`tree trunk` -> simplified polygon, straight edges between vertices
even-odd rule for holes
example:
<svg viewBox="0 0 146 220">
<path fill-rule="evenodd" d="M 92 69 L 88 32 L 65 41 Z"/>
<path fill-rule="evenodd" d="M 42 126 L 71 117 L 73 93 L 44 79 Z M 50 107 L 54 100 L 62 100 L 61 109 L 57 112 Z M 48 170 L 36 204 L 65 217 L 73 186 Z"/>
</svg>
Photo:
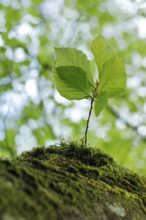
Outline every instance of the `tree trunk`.
<svg viewBox="0 0 146 220">
<path fill-rule="evenodd" d="M 85 148 L 75 143 L 63 143 L 59 146 L 52 146 L 48 148 L 37 148 L 30 152 L 26 152 L 15 159 L 10 160 L 0 159 L 0 220 L 146 220 L 146 179 L 140 177 L 136 174 L 116 164 L 111 157 L 103 153 L 97 149 Z"/>
</svg>

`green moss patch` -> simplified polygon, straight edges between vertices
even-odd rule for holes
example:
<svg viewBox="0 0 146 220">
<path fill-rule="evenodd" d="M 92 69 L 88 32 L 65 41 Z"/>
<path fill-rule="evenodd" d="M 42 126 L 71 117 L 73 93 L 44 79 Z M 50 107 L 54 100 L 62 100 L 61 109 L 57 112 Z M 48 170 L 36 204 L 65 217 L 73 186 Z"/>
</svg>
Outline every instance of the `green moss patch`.
<svg viewBox="0 0 146 220">
<path fill-rule="evenodd" d="M 18 220 L 31 219 L 40 220 L 51 220 L 56 219 L 61 220 L 71 219 L 88 220 L 92 220 L 96 219 L 101 220 L 113 220 L 124 219 L 129 220 L 146 219 L 146 180 L 134 173 L 116 164 L 111 157 L 97 149 L 88 148 L 73 142 L 63 142 L 58 146 L 54 145 L 47 148 L 38 148 L 34 149 L 30 152 L 26 152 L 15 159 L 11 160 L 0 160 L 0 219 L 3 220 Z"/>
</svg>

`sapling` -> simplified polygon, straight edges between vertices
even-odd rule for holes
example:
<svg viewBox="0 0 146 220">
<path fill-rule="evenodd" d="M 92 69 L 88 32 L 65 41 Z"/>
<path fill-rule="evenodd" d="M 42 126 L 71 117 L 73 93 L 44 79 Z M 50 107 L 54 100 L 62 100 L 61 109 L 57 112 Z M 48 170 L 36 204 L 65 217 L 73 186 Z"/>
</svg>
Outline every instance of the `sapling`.
<svg viewBox="0 0 146 220">
<path fill-rule="evenodd" d="M 56 65 L 54 69 L 54 76 L 56 84 L 57 89 L 61 96 L 65 97 L 66 99 L 73 100 L 90 99 L 90 107 L 89 114 L 87 120 L 85 132 L 84 137 L 84 145 L 87 146 L 87 137 L 90 119 L 93 107 L 93 105 L 96 118 L 103 109 L 109 98 L 111 98 L 121 93 L 125 90 L 126 84 L 126 74 L 123 62 L 115 53 L 104 38 L 103 36 L 99 35 L 92 41 L 90 49 L 94 57 L 95 62 L 97 67 L 97 72 L 93 66 L 93 61 L 89 61 L 86 56 L 83 52 L 74 48 L 55 48 L 56 58 Z"/>
</svg>

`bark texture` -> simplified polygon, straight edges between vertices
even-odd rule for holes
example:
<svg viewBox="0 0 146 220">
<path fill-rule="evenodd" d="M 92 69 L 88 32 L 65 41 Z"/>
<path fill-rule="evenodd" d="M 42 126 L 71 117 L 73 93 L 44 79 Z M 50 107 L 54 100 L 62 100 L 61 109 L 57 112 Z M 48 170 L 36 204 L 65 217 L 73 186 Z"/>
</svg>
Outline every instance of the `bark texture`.
<svg viewBox="0 0 146 220">
<path fill-rule="evenodd" d="M 146 179 L 116 164 L 112 158 L 97 149 L 85 148 L 75 143 L 71 142 L 72 143 L 61 143 L 60 146 L 51 146 L 47 148 L 37 148 L 30 152 L 25 152 L 20 156 L 12 160 L 0 159 L 0 220 L 56 220 L 107 220 L 146 220 Z"/>
</svg>

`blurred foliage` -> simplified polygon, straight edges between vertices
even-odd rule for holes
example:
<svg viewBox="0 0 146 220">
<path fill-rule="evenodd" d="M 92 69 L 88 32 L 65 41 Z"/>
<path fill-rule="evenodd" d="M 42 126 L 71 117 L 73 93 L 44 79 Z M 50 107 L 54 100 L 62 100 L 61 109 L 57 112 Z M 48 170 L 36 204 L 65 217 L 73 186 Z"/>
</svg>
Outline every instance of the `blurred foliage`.
<svg viewBox="0 0 146 220">
<path fill-rule="evenodd" d="M 75 0 L 12 0 L 0 0 L 0 154 L 4 156 L 12 156 L 18 154 L 24 150 L 28 150 L 35 146 L 46 146 L 63 138 L 71 138 L 75 140 L 79 140 L 83 137 L 89 105 L 88 101 L 84 101 L 70 102 L 60 97 L 55 89 L 52 71 L 54 63 L 54 46 L 68 46 L 75 47 L 84 51 L 91 60 L 92 55 L 88 52 L 89 44 L 100 32 L 112 44 L 117 53 L 125 62 L 128 77 L 127 90 L 123 95 L 118 98 L 111 100 L 110 104 L 114 104 L 115 109 L 106 108 L 97 120 L 92 114 L 92 119 L 90 124 L 89 143 L 96 147 L 99 147 L 113 156 L 117 161 L 134 170 L 145 175 L 146 159 L 146 150 L 145 146 L 146 140 L 146 49 L 146 6 L 145 1 L 141 0 L 108 1 L 94 0 L 87 1 Z"/>
</svg>

